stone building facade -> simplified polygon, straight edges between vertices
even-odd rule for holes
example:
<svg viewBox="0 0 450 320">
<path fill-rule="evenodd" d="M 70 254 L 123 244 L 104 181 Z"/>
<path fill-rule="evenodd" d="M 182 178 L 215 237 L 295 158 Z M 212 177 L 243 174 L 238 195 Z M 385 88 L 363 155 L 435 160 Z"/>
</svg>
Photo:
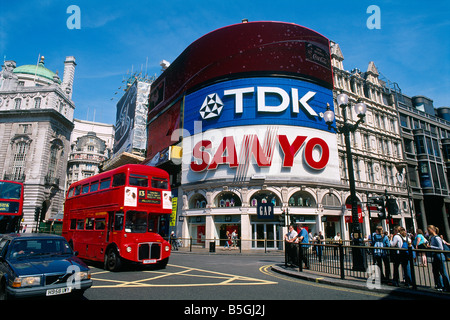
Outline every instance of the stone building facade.
<svg viewBox="0 0 450 320">
<path fill-rule="evenodd" d="M 43 220 L 63 210 L 65 176 L 67 164 L 67 159 L 70 149 L 70 138 L 73 127 L 73 118 L 75 106 L 72 97 L 75 66 L 75 57 L 68 56 L 64 62 L 64 73 L 62 81 L 58 74 L 51 71 L 44 66 L 44 57 L 40 57 L 40 62 L 36 65 L 23 65 L 17 67 L 15 61 L 5 61 L 0 74 L 0 174 L 2 179 L 24 182 L 24 213 L 22 225 L 27 225 L 27 230 L 35 230 L 39 220 Z"/>
<path fill-rule="evenodd" d="M 72 183 L 99 173 L 100 171 L 100 164 L 111 157 L 114 140 L 114 125 L 75 119 L 74 120 L 74 128 L 71 136 L 70 151 L 67 168 L 66 191 Z"/>
</svg>

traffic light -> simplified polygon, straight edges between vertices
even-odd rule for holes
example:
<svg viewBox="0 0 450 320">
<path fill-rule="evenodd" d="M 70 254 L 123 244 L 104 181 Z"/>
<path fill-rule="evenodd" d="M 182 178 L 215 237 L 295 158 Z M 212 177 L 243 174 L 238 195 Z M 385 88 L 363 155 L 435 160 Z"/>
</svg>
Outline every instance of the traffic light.
<svg viewBox="0 0 450 320">
<path fill-rule="evenodd" d="M 389 216 L 392 217 L 393 215 L 397 215 L 399 210 L 396 199 L 392 198 L 388 198 L 386 204 L 386 205 L 388 212 Z"/>
<path fill-rule="evenodd" d="M 371 203 L 377 207 L 378 215 L 379 218 L 381 219 L 385 219 L 387 218 L 386 213 L 384 197 L 371 197 L 370 199 Z"/>
</svg>

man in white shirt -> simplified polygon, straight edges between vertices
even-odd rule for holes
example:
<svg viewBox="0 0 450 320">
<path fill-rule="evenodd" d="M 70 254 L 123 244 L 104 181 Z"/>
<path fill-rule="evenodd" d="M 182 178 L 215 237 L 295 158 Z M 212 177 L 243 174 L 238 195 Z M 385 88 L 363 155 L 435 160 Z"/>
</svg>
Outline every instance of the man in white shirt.
<svg viewBox="0 0 450 320">
<path fill-rule="evenodd" d="M 293 264 L 297 264 L 297 246 L 294 244 L 298 242 L 298 234 L 293 225 L 291 225 L 290 224 L 288 233 L 284 236 L 284 238 L 286 242 L 286 251 L 287 255 L 286 257 L 287 259 L 286 264 L 289 264 L 291 267 Z"/>
</svg>

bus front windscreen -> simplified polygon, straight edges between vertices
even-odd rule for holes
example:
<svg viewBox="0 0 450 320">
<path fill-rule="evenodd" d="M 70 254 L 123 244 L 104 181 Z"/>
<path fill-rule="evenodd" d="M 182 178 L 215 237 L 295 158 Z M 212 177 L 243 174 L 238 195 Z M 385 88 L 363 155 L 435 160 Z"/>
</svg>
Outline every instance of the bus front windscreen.
<svg viewBox="0 0 450 320">
<path fill-rule="evenodd" d="M 22 187 L 20 184 L 3 181 L 0 181 L 0 199 L 8 199 L 19 200 L 21 196 L 22 191 Z"/>
<path fill-rule="evenodd" d="M 134 233 L 143 233 L 147 232 L 147 216 L 148 216 L 146 212 L 138 211 L 128 211 L 126 214 L 125 232 Z"/>
</svg>

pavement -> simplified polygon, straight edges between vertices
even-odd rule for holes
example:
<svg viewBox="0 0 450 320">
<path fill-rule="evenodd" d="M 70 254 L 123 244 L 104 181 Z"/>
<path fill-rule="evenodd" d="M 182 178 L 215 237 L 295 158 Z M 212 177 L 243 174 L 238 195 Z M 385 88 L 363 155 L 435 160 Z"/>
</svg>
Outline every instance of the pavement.
<svg viewBox="0 0 450 320">
<path fill-rule="evenodd" d="M 307 281 L 346 288 L 387 294 L 400 297 L 416 299 L 441 300 L 450 300 L 450 293 L 440 293 L 430 289 L 422 288 L 415 290 L 409 288 L 389 286 L 382 284 L 376 287 L 367 284 L 367 279 L 359 278 L 355 278 L 348 276 L 344 279 L 334 275 L 321 273 L 305 269 L 301 272 L 296 268 L 290 267 L 286 267 L 284 263 L 271 265 L 271 270 L 277 273 Z M 276 250 L 247 250 L 240 251 L 239 248 L 225 249 L 217 246 L 215 252 L 210 252 L 208 248 L 193 247 L 191 252 L 188 248 L 181 248 L 177 251 L 172 251 L 173 253 L 194 254 L 223 255 L 263 255 L 284 257 L 284 251 Z"/>
<path fill-rule="evenodd" d="M 298 268 L 287 267 L 283 264 L 276 264 L 271 267 L 272 271 L 288 276 L 308 281 L 347 288 L 380 293 L 415 299 L 450 300 L 450 293 L 441 293 L 428 289 L 424 289 L 414 290 L 410 288 L 402 287 L 398 287 L 381 284 L 376 287 L 372 284 L 370 288 L 366 279 L 358 278 L 353 278 L 346 275 L 346 279 L 341 279 L 332 275 L 315 272 L 308 270 L 299 271 Z"/>
</svg>

